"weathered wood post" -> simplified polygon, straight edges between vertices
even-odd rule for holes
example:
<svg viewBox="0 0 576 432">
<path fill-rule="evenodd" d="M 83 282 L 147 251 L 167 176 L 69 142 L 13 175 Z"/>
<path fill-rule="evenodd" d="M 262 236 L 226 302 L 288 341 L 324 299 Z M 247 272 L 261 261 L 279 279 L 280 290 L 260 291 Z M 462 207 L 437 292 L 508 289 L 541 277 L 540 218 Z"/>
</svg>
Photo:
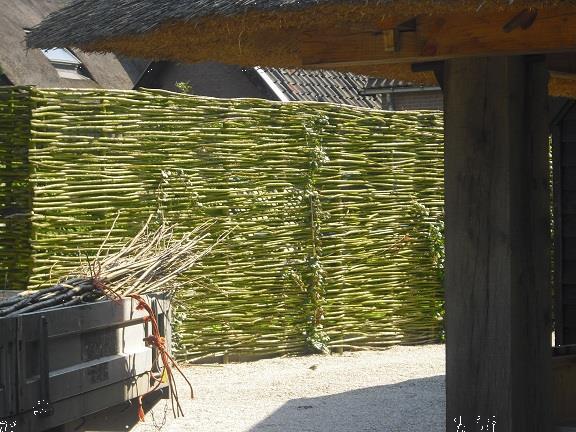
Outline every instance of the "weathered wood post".
<svg viewBox="0 0 576 432">
<path fill-rule="evenodd" d="M 549 216 L 547 101 L 547 71 L 542 58 L 527 56 L 460 59 L 447 61 L 444 71 L 446 125 L 446 216 L 447 400 L 447 431 L 473 431 L 522 432 L 551 430 L 551 297 L 549 285 L 549 261 L 550 239 Z"/>
</svg>

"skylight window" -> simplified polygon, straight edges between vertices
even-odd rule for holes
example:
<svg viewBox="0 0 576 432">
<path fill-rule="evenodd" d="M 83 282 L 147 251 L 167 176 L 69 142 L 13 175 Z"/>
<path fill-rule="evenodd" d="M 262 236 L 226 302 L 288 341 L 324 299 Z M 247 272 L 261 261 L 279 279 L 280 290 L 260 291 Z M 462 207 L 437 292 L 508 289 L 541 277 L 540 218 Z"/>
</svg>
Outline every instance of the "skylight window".
<svg viewBox="0 0 576 432">
<path fill-rule="evenodd" d="M 52 48 L 50 49 L 42 49 L 40 50 L 56 70 L 60 78 L 76 80 L 93 80 L 93 79 L 90 73 L 83 64 L 81 60 L 70 50 L 66 48 Z M 24 28 L 24 31 L 27 35 L 31 30 Z"/>
<path fill-rule="evenodd" d="M 59 63 L 73 65 L 82 65 L 82 62 L 69 50 L 65 48 L 53 48 L 51 49 L 42 49 L 42 51 L 47 58 L 53 63 Z"/>
<path fill-rule="evenodd" d="M 58 77 L 66 79 L 87 80 L 93 79 L 88 71 L 79 58 L 74 55 L 74 53 L 67 48 L 52 48 L 40 50 L 52 64 L 58 73 Z M 29 29 L 24 31 L 29 32 Z"/>
<path fill-rule="evenodd" d="M 91 79 L 89 72 L 86 69 L 81 61 L 69 49 L 63 48 L 54 48 L 50 49 L 42 49 L 41 51 L 55 68 L 58 74 L 62 78 L 67 79 L 86 80 Z"/>
</svg>

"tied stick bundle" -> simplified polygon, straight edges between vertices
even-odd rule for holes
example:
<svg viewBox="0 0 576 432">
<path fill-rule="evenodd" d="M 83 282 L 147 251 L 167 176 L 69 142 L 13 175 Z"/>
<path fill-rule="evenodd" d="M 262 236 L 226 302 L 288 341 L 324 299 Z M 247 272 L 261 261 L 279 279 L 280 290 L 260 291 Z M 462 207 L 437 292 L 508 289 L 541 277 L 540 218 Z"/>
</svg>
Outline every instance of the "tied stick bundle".
<svg viewBox="0 0 576 432">
<path fill-rule="evenodd" d="M 95 259 L 80 268 L 75 275 L 66 278 L 54 286 L 34 291 L 27 291 L 0 302 L 0 317 L 11 317 L 19 314 L 68 306 L 95 301 L 108 297 L 116 298 L 162 292 L 173 292 L 179 288 L 178 277 L 191 268 L 229 234 L 228 231 L 207 248 L 200 245 L 209 235 L 208 229 L 213 223 L 205 223 L 178 238 L 174 234 L 174 226 L 161 225 L 155 232 L 149 229 L 151 216 L 140 232 L 132 239 L 121 247 L 119 251 L 101 258 L 100 256 L 108 240 L 110 233 L 100 248 Z"/>
</svg>

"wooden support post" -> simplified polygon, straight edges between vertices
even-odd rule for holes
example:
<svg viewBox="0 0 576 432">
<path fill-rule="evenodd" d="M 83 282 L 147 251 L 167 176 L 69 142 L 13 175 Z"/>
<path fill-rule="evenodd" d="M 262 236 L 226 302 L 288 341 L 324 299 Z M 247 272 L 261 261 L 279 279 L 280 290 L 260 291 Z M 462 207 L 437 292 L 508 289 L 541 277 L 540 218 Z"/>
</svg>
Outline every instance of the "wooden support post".
<svg viewBox="0 0 576 432">
<path fill-rule="evenodd" d="M 517 56 L 447 60 L 445 67 L 446 155 L 446 229 L 447 431 L 546 432 L 551 430 L 551 310 L 549 266 L 550 232 L 549 217 L 547 99 L 547 72 L 542 58 Z"/>
</svg>

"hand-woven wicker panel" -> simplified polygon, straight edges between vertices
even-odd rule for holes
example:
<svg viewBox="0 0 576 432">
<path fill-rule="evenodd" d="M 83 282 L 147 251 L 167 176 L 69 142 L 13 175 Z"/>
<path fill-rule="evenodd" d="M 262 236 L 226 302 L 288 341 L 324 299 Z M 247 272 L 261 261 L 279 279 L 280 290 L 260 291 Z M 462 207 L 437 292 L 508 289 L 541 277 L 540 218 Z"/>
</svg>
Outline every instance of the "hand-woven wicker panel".
<svg viewBox="0 0 576 432">
<path fill-rule="evenodd" d="M 197 359 L 225 353 L 252 356 L 435 341 L 441 337 L 442 294 L 441 283 L 442 254 L 443 156 L 442 117 L 436 112 L 386 112 L 316 103 L 279 104 L 260 100 L 221 100 L 157 91 L 49 90 L 11 87 L 0 89 L 0 276 L 12 290 L 56 280 L 96 253 L 119 212 L 119 216 L 108 243 L 111 249 L 136 232 L 152 213 L 187 230 L 207 220 L 215 221 L 212 240 L 233 227 L 233 233 L 189 275 L 177 297 L 183 306 L 177 317 L 177 338 L 182 358 Z"/>
</svg>

